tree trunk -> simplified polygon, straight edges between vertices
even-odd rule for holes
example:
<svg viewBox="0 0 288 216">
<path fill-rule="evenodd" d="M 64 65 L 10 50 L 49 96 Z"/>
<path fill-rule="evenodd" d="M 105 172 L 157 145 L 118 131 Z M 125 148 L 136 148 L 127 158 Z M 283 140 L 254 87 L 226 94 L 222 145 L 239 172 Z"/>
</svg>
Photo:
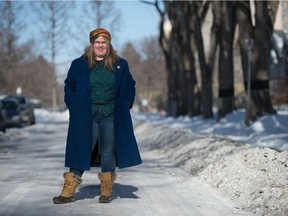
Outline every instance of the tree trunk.
<svg viewBox="0 0 288 216">
<path fill-rule="evenodd" d="M 174 1 L 164 1 L 164 12 L 161 11 L 156 0 L 155 5 L 161 17 L 160 38 L 159 40 L 166 59 L 166 63 L 168 76 L 168 114 L 173 116 L 186 115 L 192 116 L 200 114 L 200 101 L 199 92 L 196 87 L 197 81 L 196 77 L 195 60 L 194 53 L 198 52 L 203 82 L 202 84 L 203 90 L 203 100 L 202 107 L 204 111 L 204 117 L 207 118 L 213 117 L 212 108 L 212 84 L 211 71 L 207 70 L 205 58 L 201 28 L 201 18 L 207 12 L 208 4 L 209 3 L 200 1 L 196 2 L 192 1 L 182 1 L 178 2 Z M 166 38 L 163 32 L 164 21 L 166 14 L 170 21 L 172 28 L 168 38 Z M 203 9 L 202 14 L 199 13 L 200 5 Z M 202 3 L 205 5 L 202 7 Z"/>
<path fill-rule="evenodd" d="M 254 32 L 255 38 L 255 55 L 254 53 L 255 70 L 252 76 L 252 99 L 255 104 L 255 112 L 257 116 L 261 116 L 266 113 L 271 114 L 275 114 L 276 112 L 273 108 L 269 92 L 269 70 L 271 45 L 272 41 L 273 26 L 275 19 L 276 11 L 269 15 L 269 7 L 273 9 L 267 1 L 261 2 L 255 1 L 255 7 L 256 11 L 255 16 L 256 24 Z M 272 4 L 276 4 L 273 1 Z"/>
<path fill-rule="evenodd" d="M 235 10 L 233 2 L 220 2 L 221 6 L 221 37 L 220 42 L 219 65 L 219 97 L 218 110 L 218 114 L 217 118 L 218 120 L 222 118 L 227 114 L 233 112 L 234 90 L 234 75 L 233 52 L 233 42 L 236 22 L 235 21 Z"/>
<path fill-rule="evenodd" d="M 201 28 L 201 18 L 197 15 L 198 9 L 201 4 L 201 2 L 193 2 L 193 14 L 196 14 L 194 20 L 195 40 L 197 47 L 199 62 L 201 72 L 202 92 L 201 90 L 202 95 L 201 99 L 202 111 L 202 115 L 205 119 L 213 117 L 213 113 L 212 108 L 213 104 L 212 89 L 212 75 L 211 70 L 208 69 L 206 62 L 204 49 L 202 33 Z"/>
<path fill-rule="evenodd" d="M 214 1 L 210 4 L 212 4 L 213 22 L 211 29 L 210 38 L 210 47 L 208 56 L 207 71 L 208 76 L 212 77 L 211 78 L 211 83 L 212 81 L 213 73 L 214 68 L 215 60 L 217 56 L 217 48 L 220 42 L 221 30 L 221 2 L 217 1 Z M 211 84 L 211 91 L 212 89 L 212 83 Z M 213 98 L 213 95 L 210 96 Z"/>
<path fill-rule="evenodd" d="M 195 103 L 194 87 L 196 83 L 195 64 L 194 56 L 191 48 L 194 41 L 191 40 L 192 31 L 190 27 L 190 21 L 192 17 L 190 9 L 190 2 L 164 2 L 165 10 L 172 25 L 172 29 L 168 40 L 165 47 L 162 39 L 162 49 L 165 49 L 165 55 L 168 74 L 168 106 L 170 109 L 170 113 L 168 110 L 168 115 L 176 116 L 185 115 L 196 115 L 194 101 Z"/>
<path fill-rule="evenodd" d="M 253 39 L 255 45 L 252 54 L 250 71 L 251 69 L 251 96 L 247 95 L 247 99 L 251 98 L 251 107 L 246 107 L 247 114 L 245 120 L 246 124 L 257 119 L 257 116 L 261 116 L 266 113 L 273 114 L 277 113 L 272 106 L 271 99 L 269 93 L 269 64 L 270 60 L 271 38 L 273 30 L 273 25 L 275 18 L 275 10 L 277 2 L 273 2 L 270 6 L 271 12 L 269 10 L 269 5 L 267 1 L 255 1 L 255 27 L 252 26 L 251 14 L 249 4 L 249 2 L 237 2 L 237 20 L 239 25 L 240 43 L 240 47 L 242 66 L 244 74 L 244 83 L 246 92 L 247 92 L 248 82 L 248 49 L 247 42 L 249 39 Z"/>
<path fill-rule="evenodd" d="M 159 27 L 160 31 L 159 38 L 159 42 L 163 52 L 165 59 L 166 68 L 167 74 L 167 89 L 168 87 L 167 94 L 167 105 L 166 109 L 167 111 L 167 115 L 170 116 L 175 117 L 176 115 L 177 109 L 176 94 L 176 90 L 175 86 L 176 76 L 175 70 L 171 69 L 176 66 L 171 62 L 173 62 L 173 58 L 170 54 L 173 46 L 171 44 L 171 38 L 173 34 L 171 34 L 171 33 L 173 29 L 166 35 L 165 28 L 164 30 L 165 18 L 166 10 L 170 8 L 170 3 L 168 2 L 164 2 L 165 9 L 164 13 L 163 10 L 162 12 L 159 6 L 157 0 L 154 4 L 160 16 L 160 22 Z"/>
</svg>

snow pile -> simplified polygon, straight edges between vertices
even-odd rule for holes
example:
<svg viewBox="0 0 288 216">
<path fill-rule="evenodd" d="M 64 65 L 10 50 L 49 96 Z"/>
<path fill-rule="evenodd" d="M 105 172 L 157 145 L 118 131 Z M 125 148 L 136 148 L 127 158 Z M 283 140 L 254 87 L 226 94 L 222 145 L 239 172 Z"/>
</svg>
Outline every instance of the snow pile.
<svg viewBox="0 0 288 216">
<path fill-rule="evenodd" d="M 262 149 L 258 148 L 252 149 L 246 149 L 240 148 L 240 149 L 233 151 L 228 155 L 220 159 L 213 164 L 209 164 L 198 176 L 214 187 L 219 188 L 222 192 L 230 197 L 236 203 L 240 203 L 244 209 L 251 211 L 254 213 L 261 213 L 261 215 L 269 215 L 273 216 L 288 215 L 288 206 L 287 202 L 288 198 L 288 152 L 284 152 L 280 153 L 267 148 Z"/>
<path fill-rule="evenodd" d="M 188 116 L 175 118 L 169 117 L 164 117 L 157 114 L 149 114 L 141 115 L 136 113 L 133 115 L 136 120 L 143 120 L 163 125 L 168 127 L 177 129 L 180 128 L 186 128 L 196 133 L 200 133 L 222 135 L 243 144 L 248 143 L 256 147 L 268 147 L 280 151 L 288 151 L 288 107 L 280 107 L 277 111 L 279 115 L 270 115 L 261 117 L 247 128 L 243 123 L 245 116 L 245 110 L 238 110 L 226 116 L 225 118 L 218 122 L 213 119 L 204 120 L 201 116 L 190 118 Z"/>
<path fill-rule="evenodd" d="M 69 112 L 70 111 L 66 110 L 62 112 L 53 112 L 43 109 L 36 109 L 34 110 L 36 121 L 36 123 L 68 123 L 69 119 Z"/>
<path fill-rule="evenodd" d="M 180 124 L 179 121 L 161 117 L 154 115 L 146 116 L 135 114 L 134 117 L 135 133 L 138 140 L 142 147 L 158 153 L 167 157 L 175 167 L 177 166 L 190 172 L 192 176 L 205 182 L 216 188 L 231 199 L 236 203 L 241 205 L 243 209 L 260 215 L 281 216 L 288 215 L 288 151 L 280 152 L 267 148 L 254 147 L 243 142 L 249 138 L 238 141 L 233 140 L 227 136 L 217 135 L 211 133 L 212 123 L 210 129 L 199 122 L 197 127 L 194 122 L 194 127 L 198 129 L 210 130 L 210 133 L 193 133 L 188 124 L 187 118 L 182 119 L 184 123 Z M 267 134 L 267 136 L 274 136 L 274 145 L 271 141 L 268 145 L 279 147 L 279 143 L 287 146 L 287 142 L 283 142 L 281 135 L 277 140 L 278 129 L 272 134 Z M 223 124 L 222 127 L 231 128 L 231 124 Z M 250 139 L 255 140 L 256 134 L 251 134 Z M 254 123 L 251 127 L 261 124 L 263 118 L 260 122 Z M 287 131 L 287 127 L 282 127 L 283 131 Z M 254 130 L 250 128 L 243 128 L 244 130 Z M 227 128 L 226 135 L 230 132 Z M 270 118 L 275 118 L 275 116 L 270 116 Z M 283 117 L 287 120 L 288 116 Z M 229 122 L 226 118 L 225 123 Z"/>
</svg>

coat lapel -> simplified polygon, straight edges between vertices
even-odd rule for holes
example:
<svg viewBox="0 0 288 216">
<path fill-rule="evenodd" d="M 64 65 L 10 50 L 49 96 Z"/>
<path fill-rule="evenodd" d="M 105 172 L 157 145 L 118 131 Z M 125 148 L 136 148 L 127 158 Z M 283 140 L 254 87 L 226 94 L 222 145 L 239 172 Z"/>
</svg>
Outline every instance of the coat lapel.
<svg viewBox="0 0 288 216">
<path fill-rule="evenodd" d="M 121 63 L 120 65 L 120 61 L 117 61 L 114 66 L 115 74 L 115 93 L 116 97 L 119 90 L 122 77 L 124 68 L 122 65 Z"/>
<path fill-rule="evenodd" d="M 86 70 L 81 71 L 81 76 L 89 93 L 91 93 L 91 89 L 90 76 L 90 72 L 87 60 L 86 60 L 83 55 L 81 58 L 83 62 L 84 65 L 85 63 L 85 68 Z"/>
</svg>

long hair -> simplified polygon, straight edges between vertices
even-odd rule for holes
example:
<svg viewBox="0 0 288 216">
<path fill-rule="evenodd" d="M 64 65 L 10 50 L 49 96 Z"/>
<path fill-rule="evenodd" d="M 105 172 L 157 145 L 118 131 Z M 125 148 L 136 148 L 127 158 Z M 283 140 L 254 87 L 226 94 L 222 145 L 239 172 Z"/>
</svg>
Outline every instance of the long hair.
<svg viewBox="0 0 288 216">
<path fill-rule="evenodd" d="M 104 66 L 108 69 L 112 71 L 114 70 L 113 65 L 118 59 L 119 58 L 110 41 L 104 37 L 105 40 L 107 44 L 107 53 L 104 58 Z M 92 71 L 96 64 L 96 57 L 93 51 L 93 44 L 89 44 L 91 45 L 85 47 L 84 51 L 84 55 L 88 61 L 90 71 Z"/>
</svg>

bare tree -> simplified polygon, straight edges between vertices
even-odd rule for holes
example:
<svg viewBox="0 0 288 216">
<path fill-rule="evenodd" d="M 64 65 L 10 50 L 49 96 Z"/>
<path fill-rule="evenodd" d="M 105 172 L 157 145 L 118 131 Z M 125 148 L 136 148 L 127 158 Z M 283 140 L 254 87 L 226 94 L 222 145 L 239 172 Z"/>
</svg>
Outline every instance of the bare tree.
<svg viewBox="0 0 288 216">
<path fill-rule="evenodd" d="M 4 1 L 0 3 L 0 11 L 1 15 L 0 24 L 0 44 L 1 48 L 0 59 L 0 91 L 6 94 L 13 94 L 15 91 L 17 86 L 19 86 L 19 79 L 16 68 L 19 64 L 25 60 L 25 56 L 29 55 L 31 48 L 30 43 L 20 45 L 19 42 L 20 32 L 23 31 L 24 24 L 23 20 L 20 20 L 18 14 L 21 13 L 22 5 L 18 2 Z"/>
<path fill-rule="evenodd" d="M 246 108 L 248 114 L 245 122 L 249 122 L 266 113 L 276 113 L 272 106 L 269 91 L 269 62 L 271 46 L 271 39 L 275 17 L 277 11 L 278 1 L 166 1 L 162 1 L 165 8 L 161 9 L 159 1 L 155 0 L 154 2 L 142 0 L 142 2 L 149 4 L 154 5 L 160 16 L 160 28 L 159 40 L 166 60 L 166 64 L 168 80 L 168 104 L 171 105 L 168 113 L 175 116 L 187 114 L 191 116 L 199 114 L 195 106 L 196 99 L 195 88 L 197 85 L 197 81 L 195 73 L 196 57 L 193 55 L 198 54 L 199 67 L 201 71 L 202 111 L 203 118 L 209 118 L 213 116 L 212 111 L 212 73 L 217 52 L 217 47 L 219 47 L 218 73 L 219 92 L 218 115 L 218 120 L 234 110 L 234 59 L 233 46 L 235 30 L 237 24 L 239 27 L 239 40 L 243 73 L 246 87 L 248 83 L 248 56 L 247 39 L 253 39 L 255 44 L 251 60 L 251 109 Z M 202 23 L 209 6 L 212 5 L 212 9 L 214 16 L 211 34 L 210 52 L 206 63 L 201 30 Z M 171 24 L 171 31 L 166 35 L 164 27 L 167 19 Z M 255 15 L 251 13 L 250 2 L 255 8 Z M 255 24 L 251 21 L 254 16 Z"/>
<path fill-rule="evenodd" d="M 47 55 L 51 61 L 54 77 L 52 77 L 53 81 L 53 85 L 51 86 L 52 92 L 52 106 L 55 111 L 58 103 L 57 96 L 57 90 L 56 67 L 56 59 L 69 40 L 68 40 L 71 34 L 69 34 L 70 30 L 69 29 L 69 12 L 72 6 L 72 2 L 57 1 L 45 1 L 43 2 L 33 2 L 31 3 L 37 14 L 38 22 L 41 30 L 40 35 L 41 39 L 38 41 L 42 41 L 45 46 L 44 50 L 47 52 L 42 54 Z"/>
<path fill-rule="evenodd" d="M 125 44 L 121 52 L 121 56 L 126 59 L 129 63 L 130 70 L 137 84 L 136 87 L 136 93 L 137 95 L 141 94 L 144 90 L 142 82 L 143 78 L 143 75 L 141 69 L 142 66 L 141 61 L 141 57 L 139 51 L 137 51 L 134 45 L 130 42 L 129 42 Z"/>
<path fill-rule="evenodd" d="M 199 64 L 202 74 L 202 84 L 209 75 L 207 72 L 207 68 L 203 46 L 203 42 L 201 30 L 201 24 L 206 12 L 206 7 L 204 2 L 200 1 L 183 1 L 179 2 L 173 1 L 163 1 L 164 7 L 163 11 L 160 9 L 158 0 L 152 3 L 147 1 L 142 1 L 142 2 L 154 5 L 159 13 L 161 19 L 160 22 L 160 36 L 159 40 L 166 60 L 168 87 L 168 114 L 173 116 L 186 115 L 192 116 L 200 114 L 200 106 L 194 106 L 199 103 L 199 97 L 197 97 L 197 84 L 195 63 L 195 53 L 198 53 Z M 204 116 L 208 118 L 212 116 L 212 96 L 211 87 L 203 88 L 204 92 L 203 96 L 207 103 L 202 103 L 202 106 L 205 106 L 205 114 Z M 172 27 L 169 34 L 165 34 L 164 25 L 167 19 L 170 22 Z M 206 109 L 207 104 L 211 108 Z M 210 97 L 207 101 L 205 97 Z M 212 85 L 211 80 L 208 84 Z"/>
<path fill-rule="evenodd" d="M 114 2 L 112 1 L 104 1 L 100 0 L 98 1 L 91 1 L 86 8 L 87 12 L 87 15 L 96 27 L 109 27 L 109 30 L 112 32 L 119 30 L 119 24 L 121 17 L 121 12 L 115 8 Z"/>
<path fill-rule="evenodd" d="M 210 1 L 195 1 L 192 5 L 192 14 L 195 14 L 192 24 L 192 28 L 196 32 L 193 34 L 195 38 L 195 42 L 196 44 L 197 50 L 194 51 L 198 53 L 199 62 L 201 74 L 201 102 L 202 114 L 203 118 L 212 118 L 213 116 L 212 106 L 213 106 L 212 82 L 212 72 L 209 68 L 208 64 L 206 62 L 206 55 L 204 49 L 204 43 L 201 28 L 207 12 L 209 5 Z M 193 115 L 200 114 L 196 107 L 198 101 L 200 107 L 200 101 L 196 98 L 197 92 L 195 92 L 195 96 L 193 102 L 195 108 L 197 112 Z"/>
<path fill-rule="evenodd" d="M 210 45 L 208 53 L 207 64 L 207 77 L 211 77 L 209 78 L 212 79 L 213 75 L 213 71 L 215 64 L 215 59 L 216 61 L 218 54 L 217 56 L 219 44 L 221 40 L 221 2 L 219 1 L 212 1 L 210 5 L 212 6 L 211 9 L 213 16 L 213 21 L 210 32 Z M 212 81 L 212 80 L 209 80 L 209 86 Z"/>
<path fill-rule="evenodd" d="M 251 108 L 247 107 L 247 114 L 245 120 L 246 124 L 257 119 L 257 116 L 261 116 L 266 113 L 272 114 L 276 113 L 272 106 L 271 99 L 269 93 L 269 64 L 271 45 L 271 41 L 273 30 L 273 26 L 275 19 L 279 1 L 255 1 L 255 25 L 252 21 L 251 10 L 249 2 L 237 1 L 237 19 L 239 26 L 241 57 L 246 90 L 248 85 L 248 50 L 247 41 L 252 39 L 254 42 L 254 49 L 252 53 L 251 62 L 251 95 L 247 97 L 251 97 Z"/>
<path fill-rule="evenodd" d="M 220 23 L 218 30 L 218 40 L 217 42 L 219 46 L 218 77 L 219 88 L 218 101 L 218 114 L 217 118 L 218 120 L 222 118 L 227 114 L 232 112 L 234 108 L 234 80 L 233 45 L 236 25 L 235 8 L 235 2 L 231 1 L 222 1 L 220 2 L 213 2 L 215 18 L 215 22 Z"/>
<path fill-rule="evenodd" d="M 75 53 L 79 53 L 83 52 L 83 48 L 89 44 L 89 32 L 94 29 L 98 27 L 102 27 L 108 29 L 112 35 L 113 43 L 114 47 L 117 42 L 117 36 L 116 32 L 120 32 L 121 30 L 120 26 L 121 22 L 121 11 L 115 7 L 115 2 L 113 1 L 93 0 L 95 1 L 78 1 L 74 2 L 75 8 L 77 8 L 77 14 L 75 10 L 75 12 L 69 19 L 73 24 L 78 27 L 74 28 L 71 28 L 71 41 L 77 41 L 77 43 L 73 43 L 69 44 L 69 48 Z"/>
<path fill-rule="evenodd" d="M 105 28 L 109 30 L 113 36 L 113 41 L 118 41 L 114 39 L 118 36 L 113 32 L 119 32 L 120 30 L 121 15 L 121 11 L 116 8 L 114 1 L 108 1 L 98 0 L 96 1 L 91 1 L 81 4 L 81 2 L 77 2 L 77 7 L 82 7 L 81 14 L 78 14 L 77 20 L 74 22 L 81 22 L 81 25 L 79 25 L 74 34 L 77 40 L 82 41 L 83 39 L 83 31 L 88 38 L 88 33 L 93 29 L 100 27 Z M 83 49 L 83 47 L 74 47 L 75 50 Z M 84 47 L 89 40 L 87 39 L 83 44 Z"/>
<path fill-rule="evenodd" d="M 17 66 L 17 70 L 22 72 L 18 74 L 19 83 L 22 88 L 23 94 L 28 95 L 33 98 L 41 99 L 43 106 L 47 107 L 51 107 L 51 87 L 53 84 L 53 77 L 54 77 L 52 65 L 45 60 L 42 56 L 34 57 L 22 63 Z"/>
<path fill-rule="evenodd" d="M 149 109 L 164 109 L 163 104 L 166 99 L 167 85 L 165 66 L 163 55 L 161 51 L 156 37 L 150 37 L 148 38 L 144 38 L 140 41 L 138 49 L 140 51 L 136 51 L 136 49 L 131 43 L 127 43 L 121 53 L 121 55 L 129 61 L 130 68 L 133 75 L 137 83 L 136 88 L 136 93 L 139 100 L 143 99 L 147 99 L 149 102 Z"/>
<path fill-rule="evenodd" d="M 153 37 L 145 38 L 140 42 L 143 57 L 142 60 L 142 74 L 145 86 L 145 96 L 151 103 L 152 107 L 157 107 L 157 104 L 166 100 L 167 87 L 167 83 L 164 57 L 161 51 L 157 38 Z"/>
</svg>

